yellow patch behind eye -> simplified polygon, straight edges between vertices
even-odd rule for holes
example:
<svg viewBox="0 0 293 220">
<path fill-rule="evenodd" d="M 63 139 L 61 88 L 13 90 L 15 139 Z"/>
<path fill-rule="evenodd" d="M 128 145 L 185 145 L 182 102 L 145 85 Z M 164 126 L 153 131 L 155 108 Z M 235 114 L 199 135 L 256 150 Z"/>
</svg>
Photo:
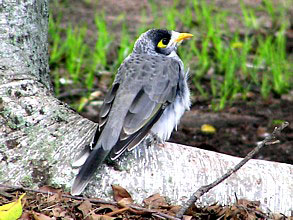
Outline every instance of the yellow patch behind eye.
<svg viewBox="0 0 293 220">
<path fill-rule="evenodd" d="M 166 48 L 167 46 L 167 45 L 163 43 L 163 38 L 157 45 L 157 47 L 162 48 Z"/>
</svg>

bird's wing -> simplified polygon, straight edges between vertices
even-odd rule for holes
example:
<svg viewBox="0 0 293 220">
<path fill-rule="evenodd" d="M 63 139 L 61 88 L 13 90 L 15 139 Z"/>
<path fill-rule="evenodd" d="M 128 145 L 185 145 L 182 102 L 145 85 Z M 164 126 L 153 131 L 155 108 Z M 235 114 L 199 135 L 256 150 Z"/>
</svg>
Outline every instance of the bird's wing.
<svg viewBox="0 0 293 220">
<path fill-rule="evenodd" d="M 111 88 L 106 95 L 104 99 L 103 104 L 100 110 L 99 120 L 99 124 L 94 136 L 90 144 L 84 147 L 84 149 L 74 158 L 74 162 L 72 164 L 73 167 L 80 167 L 83 165 L 93 149 L 94 146 L 96 145 L 102 130 L 107 120 L 108 115 L 111 109 L 117 91 L 120 85 L 118 81 L 116 81 L 112 86 Z"/>
<path fill-rule="evenodd" d="M 71 195 L 77 195 L 81 194 L 84 189 L 87 185 L 96 170 L 101 164 L 109 153 L 109 150 L 106 150 L 102 147 L 97 147 L 97 143 L 100 137 L 102 131 L 105 126 L 114 101 L 116 96 L 117 91 L 120 85 L 118 81 L 113 83 L 113 85 L 106 95 L 102 106 L 100 111 L 99 120 L 99 125 L 97 129 L 92 142 L 90 146 L 86 146 L 85 148 L 76 159 L 73 166 L 81 166 L 80 170 L 74 180 L 71 190 Z"/>
<path fill-rule="evenodd" d="M 119 137 L 113 148 L 112 148 L 110 156 L 113 160 L 119 157 L 127 148 L 129 149 L 135 147 L 142 140 L 152 127 L 158 120 L 168 104 L 173 102 L 176 96 L 180 73 L 180 65 L 177 61 L 160 57 L 156 58 L 152 58 L 144 57 L 143 61 L 140 62 L 133 74 L 129 76 L 129 83 L 132 83 L 136 85 L 140 85 L 139 89 L 131 103 L 125 116 Z"/>
<path fill-rule="evenodd" d="M 112 160 L 120 156 L 127 148 L 134 147 L 142 140 L 151 128 L 158 120 L 166 107 L 169 103 L 173 102 L 176 96 L 180 72 L 180 64 L 175 60 L 168 59 L 164 57 L 158 58 L 147 55 L 131 56 L 120 68 L 117 77 L 121 80 L 115 80 L 113 87 L 106 96 L 104 102 L 100 115 L 100 122 L 98 130 L 95 137 L 97 143 L 81 168 L 73 183 L 71 193 L 75 195 L 81 193 L 89 182 L 95 171 L 98 168 L 109 153 Z"/>
</svg>

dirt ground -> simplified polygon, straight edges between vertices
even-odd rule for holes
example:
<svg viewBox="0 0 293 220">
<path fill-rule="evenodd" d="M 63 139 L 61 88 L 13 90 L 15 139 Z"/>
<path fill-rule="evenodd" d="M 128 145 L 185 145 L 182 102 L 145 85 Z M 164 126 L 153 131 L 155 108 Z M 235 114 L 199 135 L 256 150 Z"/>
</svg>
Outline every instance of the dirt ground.
<svg viewBox="0 0 293 220">
<path fill-rule="evenodd" d="M 219 112 L 215 113 L 208 109 L 209 103 L 202 103 L 198 102 L 194 103 L 191 111 L 185 114 L 177 132 L 173 132 L 171 140 L 173 142 L 184 144 L 204 149 L 241 157 L 245 157 L 255 146 L 257 142 L 263 140 L 266 135 L 272 132 L 279 122 L 287 120 L 290 124 L 278 138 L 281 144 L 272 145 L 268 146 L 261 151 L 256 159 L 261 159 L 293 164 L 293 103 L 289 101 L 271 97 L 268 101 L 261 100 L 257 98 L 247 102 L 239 101 Z M 205 134 L 200 131 L 200 126 L 205 123 L 210 124 L 216 127 L 216 132 L 213 134 Z"/>
</svg>

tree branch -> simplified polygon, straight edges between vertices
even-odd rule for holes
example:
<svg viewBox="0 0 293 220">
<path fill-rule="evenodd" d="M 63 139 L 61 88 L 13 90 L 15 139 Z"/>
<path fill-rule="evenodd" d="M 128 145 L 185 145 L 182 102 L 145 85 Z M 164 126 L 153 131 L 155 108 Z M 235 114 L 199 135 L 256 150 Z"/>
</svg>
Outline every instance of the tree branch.
<svg viewBox="0 0 293 220">
<path fill-rule="evenodd" d="M 263 141 L 259 142 L 253 150 L 247 154 L 247 156 L 242 160 L 233 168 L 229 170 L 222 176 L 216 180 L 212 183 L 201 187 L 192 195 L 188 201 L 182 205 L 182 207 L 176 215 L 177 218 L 182 218 L 183 215 L 187 210 L 189 208 L 203 195 L 223 181 L 236 172 L 245 164 L 257 154 L 260 150 L 262 148 L 266 145 L 271 145 L 275 143 L 276 142 L 272 142 L 276 137 L 277 134 L 281 132 L 284 128 L 288 126 L 289 124 L 288 122 L 284 122 L 280 127 L 275 127 L 274 131 L 263 140 Z"/>
</svg>

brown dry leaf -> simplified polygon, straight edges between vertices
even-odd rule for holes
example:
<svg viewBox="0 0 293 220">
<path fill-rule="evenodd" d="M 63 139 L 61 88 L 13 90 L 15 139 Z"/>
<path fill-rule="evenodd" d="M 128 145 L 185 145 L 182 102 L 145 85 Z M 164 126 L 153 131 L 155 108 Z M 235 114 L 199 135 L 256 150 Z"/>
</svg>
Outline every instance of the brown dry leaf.
<svg viewBox="0 0 293 220">
<path fill-rule="evenodd" d="M 260 202 L 258 201 L 251 201 L 244 199 L 239 199 L 237 202 L 237 204 L 243 206 L 241 207 L 250 208 L 256 208 L 260 206 Z"/>
<path fill-rule="evenodd" d="M 183 220 L 191 220 L 192 218 L 192 216 L 183 215 Z"/>
<path fill-rule="evenodd" d="M 229 217 L 229 213 L 231 213 L 231 211 L 229 207 L 223 207 L 221 211 L 218 212 L 218 215 L 221 216 L 225 215 L 225 217 L 227 212 Z"/>
<path fill-rule="evenodd" d="M 45 186 L 40 187 L 39 190 L 47 192 L 58 193 L 62 190 L 58 189 L 57 189 L 50 186 L 45 185 Z"/>
<path fill-rule="evenodd" d="M 31 220 L 31 216 L 30 218 L 31 215 L 30 212 L 26 211 L 25 210 L 22 214 L 21 218 L 18 220 Z"/>
<path fill-rule="evenodd" d="M 170 206 L 170 207 L 169 211 L 174 214 L 176 214 L 178 211 L 179 213 L 179 211 L 181 208 L 181 206 L 177 205 L 173 206 Z"/>
<path fill-rule="evenodd" d="M 120 209 L 106 214 L 107 216 L 111 216 L 123 213 L 129 210 L 131 208 L 128 207 L 127 207 Z"/>
<path fill-rule="evenodd" d="M 279 220 L 284 219 L 284 216 L 282 214 L 278 213 L 275 213 L 270 216 L 271 218 L 271 219 L 275 220 Z M 293 217 L 292 218 L 293 220 Z"/>
<path fill-rule="evenodd" d="M 147 214 L 151 212 L 140 210 L 138 210 L 133 208 L 129 208 L 129 212 L 130 212 L 136 215 L 146 215 Z"/>
<path fill-rule="evenodd" d="M 52 202 L 61 201 L 59 200 L 63 197 L 58 193 L 56 194 L 54 194 L 48 197 L 47 200 L 48 203 Z"/>
<path fill-rule="evenodd" d="M 144 204 L 149 208 L 157 208 L 164 207 L 168 206 L 168 205 L 164 197 L 163 198 L 160 194 L 156 193 L 158 194 L 155 194 L 143 200 Z"/>
<path fill-rule="evenodd" d="M 213 205 L 211 205 L 205 209 L 209 212 L 213 212 L 217 214 L 222 213 L 223 214 L 224 213 L 222 208 L 221 205 L 220 205 L 216 203 Z"/>
<path fill-rule="evenodd" d="M 41 213 L 33 212 L 33 214 L 34 220 L 50 220 L 53 219 L 48 216 Z"/>
<path fill-rule="evenodd" d="M 246 213 L 246 215 L 244 215 L 245 219 L 250 220 L 254 220 L 258 218 L 256 217 L 255 214 L 250 213 Z"/>
<path fill-rule="evenodd" d="M 116 185 L 110 185 L 112 186 L 114 199 L 117 202 L 119 202 L 121 199 L 128 198 L 133 201 L 130 194 L 127 191 L 127 190 L 120 186 Z"/>
<path fill-rule="evenodd" d="M 263 127 L 258 127 L 257 131 L 257 135 L 258 137 L 262 137 L 262 138 L 266 137 L 267 133 L 268 135 L 267 128 Z"/>
<path fill-rule="evenodd" d="M 48 198 L 48 202 L 57 201 L 55 200 L 60 200 L 62 197 L 62 191 L 61 189 L 57 189 L 50 186 L 43 186 L 38 189 L 40 190 L 46 192 L 56 193 L 52 195 Z"/>
<path fill-rule="evenodd" d="M 95 212 L 98 213 L 112 212 L 120 209 L 116 206 L 109 204 L 100 204 L 100 207 L 95 209 Z"/>
<path fill-rule="evenodd" d="M 245 210 L 242 210 L 237 207 L 238 206 L 232 205 L 230 208 L 230 212 L 226 212 L 226 217 L 230 217 L 234 218 L 232 217 L 237 217 L 237 215 L 242 215 L 240 214 L 244 215 L 243 214 L 245 215 L 246 214 Z"/>
<path fill-rule="evenodd" d="M 53 207 L 52 212 L 54 217 L 65 217 L 66 211 L 62 210 L 63 209 L 59 206 L 54 208 Z"/>
<path fill-rule="evenodd" d="M 105 215 L 92 214 L 91 216 L 91 220 L 114 220 L 118 217 L 113 217 Z"/>
<path fill-rule="evenodd" d="M 88 215 L 90 212 L 92 208 L 92 203 L 88 200 L 86 200 L 82 202 L 78 207 L 78 209 L 82 212 L 84 217 Z"/>
<path fill-rule="evenodd" d="M 122 207 L 126 207 L 133 203 L 133 202 L 132 198 L 124 198 L 118 201 L 118 205 Z"/>
</svg>

